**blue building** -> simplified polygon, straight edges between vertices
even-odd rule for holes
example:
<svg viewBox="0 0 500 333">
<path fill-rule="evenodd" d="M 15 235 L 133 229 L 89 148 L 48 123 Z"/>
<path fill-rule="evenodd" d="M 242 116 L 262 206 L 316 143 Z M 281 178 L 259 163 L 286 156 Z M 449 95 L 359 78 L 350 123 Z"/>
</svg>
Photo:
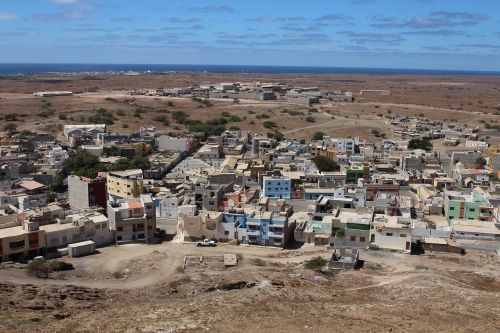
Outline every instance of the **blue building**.
<svg viewBox="0 0 500 333">
<path fill-rule="evenodd" d="M 252 211 L 247 217 L 247 232 L 248 242 L 252 244 L 270 246 L 277 246 L 282 247 L 286 244 L 285 233 L 287 226 L 287 217 L 273 212 L 268 212 Z"/>
<path fill-rule="evenodd" d="M 282 213 L 254 210 L 246 210 L 240 209 L 228 212 L 224 212 L 222 222 L 220 225 L 220 235 L 219 239 L 224 242 L 236 239 L 243 243 L 257 245 L 284 247 L 288 240 L 290 234 L 294 231 L 286 229 L 289 228 L 287 216 Z"/>
<path fill-rule="evenodd" d="M 263 182 L 261 196 L 265 196 L 270 198 L 281 199 L 291 199 L 291 191 L 292 193 L 291 184 L 291 179 L 283 177 L 263 177 Z"/>
</svg>

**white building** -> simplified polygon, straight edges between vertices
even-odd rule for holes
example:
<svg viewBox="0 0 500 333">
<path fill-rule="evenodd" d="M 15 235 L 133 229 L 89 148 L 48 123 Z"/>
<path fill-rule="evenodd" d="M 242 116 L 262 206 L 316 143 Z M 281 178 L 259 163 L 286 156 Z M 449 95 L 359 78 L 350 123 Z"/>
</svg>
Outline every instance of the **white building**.
<svg viewBox="0 0 500 333">
<path fill-rule="evenodd" d="M 44 230 L 47 249 L 65 248 L 69 244 L 90 240 L 94 241 L 97 246 L 101 246 L 113 243 L 114 241 L 114 233 L 109 229 L 109 225 L 107 217 L 97 212 L 82 212 L 69 215 L 56 223 L 40 226 L 40 230 Z"/>
<path fill-rule="evenodd" d="M 191 138 L 178 138 L 172 137 L 165 135 L 163 135 L 157 138 L 158 146 L 159 151 L 181 152 L 189 152 L 193 147 L 195 141 Z"/>
<path fill-rule="evenodd" d="M 383 214 L 375 214 L 373 221 L 373 229 L 370 229 L 370 244 L 378 248 L 383 249 L 396 250 L 405 252 L 409 252 L 411 249 L 411 227 L 409 219 L 396 216 L 390 216 Z"/>
</svg>

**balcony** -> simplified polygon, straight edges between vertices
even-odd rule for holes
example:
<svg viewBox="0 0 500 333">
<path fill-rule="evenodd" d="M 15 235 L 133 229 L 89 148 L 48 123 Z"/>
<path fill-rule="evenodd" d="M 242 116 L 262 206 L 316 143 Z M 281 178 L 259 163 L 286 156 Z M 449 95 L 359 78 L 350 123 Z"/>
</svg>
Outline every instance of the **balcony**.
<svg viewBox="0 0 500 333">
<path fill-rule="evenodd" d="M 247 229 L 247 235 L 250 236 L 260 236 L 261 234 L 261 230 L 259 229 Z"/>
<path fill-rule="evenodd" d="M 284 233 L 281 231 L 269 231 L 269 233 L 268 234 L 270 238 L 276 238 L 283 239 Z"/>
</svg>

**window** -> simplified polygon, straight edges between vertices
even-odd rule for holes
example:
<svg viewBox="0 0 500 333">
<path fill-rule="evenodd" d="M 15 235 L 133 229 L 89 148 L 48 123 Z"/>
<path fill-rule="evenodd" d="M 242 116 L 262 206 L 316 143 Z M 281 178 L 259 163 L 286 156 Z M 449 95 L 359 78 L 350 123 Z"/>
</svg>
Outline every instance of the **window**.
<svg viewBox="0 0 500 333">
<path fill-rule="evenodd" d="M 95 229 L 100 229 L 100 224 L 96 224 L 95 227 Z"/>
<path fill-rule="evenodd" d="M 356 242 L 356 236 L 352 236 L 351 235 L 350 240 L 354 242 L 355 240 Z"/>
<path fill-rule="evenodd" d="M 269 191 L 271 191 L 271 188 L 269 187 L 266 189 Z"/>
<path fill-rule="evenodd" d="M 475 208 L 470 208 L 469 211 L 471 212 L 475 212 Z"/>
<path fill-rule="evenodd" d="M 224 233 L 225 235 L 229 235 L 229 231 L 225 230 Z"/>
<path fill-rule="evenodd" d="M 365 242 L 366 240 L 366 238 L 364 237 L 360 237 L 360 242 Z"/>
<path fill-rule="evenodd" d="M 400 237 L 405 238 L 406 236 L 406 234 L 400 234 Z"/>
<path fill-rule="evenodd" d="M 25 241 L 23 240 L 19 240 L 21 241 L 17 241 L 9 243 L 9 248 L 12 250 L 14 250 L 22 248 L 25 246 Z"/>
<path fill-rule="evenodd" d="M 123 231 L 123 227 L 122 226 L 118 226 L 120 227 L 117 227 L 117 231 Z"/>
<path fill-rule="evenodd" d="M 449 209 L 450 211 L 454 211 L 455 209 L 455 207 L 450 207 Z"/>
<path fill-rule="evenodd" d="M 121 241 L 122 240 L 122 236 L 117 236 L 117 241 Z"/>
<path fill-rule="evenodd" d="M 391 233 L 386 233 L 386 236 L 393 236 L 393 234 Z"/>
</svg>

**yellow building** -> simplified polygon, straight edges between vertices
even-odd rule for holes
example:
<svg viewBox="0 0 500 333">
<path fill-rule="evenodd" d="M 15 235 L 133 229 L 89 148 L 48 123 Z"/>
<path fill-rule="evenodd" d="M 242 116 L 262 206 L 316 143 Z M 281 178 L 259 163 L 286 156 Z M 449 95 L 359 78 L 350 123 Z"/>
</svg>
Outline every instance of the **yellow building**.
<svg viewBox="0 0 500 333">
<path fill-rule="evenodd" d="M 110 198 L 136 198 L 140 196 L 144 191 L 143 184 L 143 175 L 142 170 L 138 169 L 133 170 L 119 171 L 113 171 L 108 173 L 107 178 L 107 191 Z"/>
<path fill-rule="evenodd" d="M 311 146 L 310 144 L 310 152 L 313 157 L 320 156 L 325 156 L 332 160 L 337 161 L 337 159 L 338 151 L 334 148 L 328 148 L 317 145 L 312 144 Z"/>
<path fill-rule="evenodd" d="M 39 255 L 45 247 L 45 239 L 43 230 L 28 231 L 23 228 L 23 226 L 18 226 L 0 230 L 0 254 L 2 261 L 13 260 L 17 260 L 22 257 L 33 257 Z"/>
<path fill-rule="evenodd" d="M 28 222 L 26 213 L 19 213 L 11 205 L 2 205 L 0 208 L 0 257 L 2 261 L 15 260 L 36 256 L 40 254 L 45 247 L 45 239 L 43 230 L 38 230 L 38 222 Z"/>
</svg>

